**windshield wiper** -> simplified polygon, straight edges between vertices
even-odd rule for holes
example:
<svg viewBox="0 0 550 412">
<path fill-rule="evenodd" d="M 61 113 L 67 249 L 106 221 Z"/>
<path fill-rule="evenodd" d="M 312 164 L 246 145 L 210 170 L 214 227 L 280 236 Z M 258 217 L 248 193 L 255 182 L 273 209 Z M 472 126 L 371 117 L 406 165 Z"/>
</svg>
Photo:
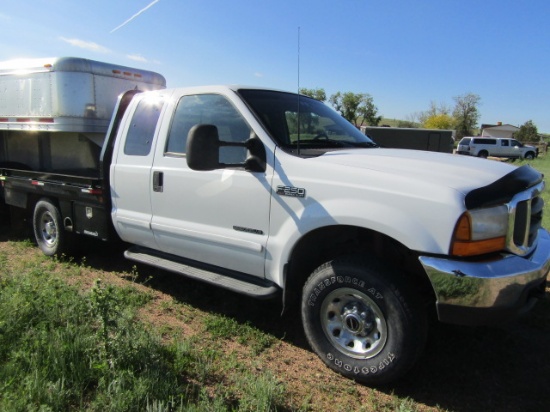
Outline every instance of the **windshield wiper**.
<svg viewBox="0 0 550 412">
<path fill-rule="evenodd" d="M 359 143 L 354 143 L 355 147 L 368 148 L 376 148 L 380 147 L 377 143 L 373 142 L 357 142 Z"/>
</svg>

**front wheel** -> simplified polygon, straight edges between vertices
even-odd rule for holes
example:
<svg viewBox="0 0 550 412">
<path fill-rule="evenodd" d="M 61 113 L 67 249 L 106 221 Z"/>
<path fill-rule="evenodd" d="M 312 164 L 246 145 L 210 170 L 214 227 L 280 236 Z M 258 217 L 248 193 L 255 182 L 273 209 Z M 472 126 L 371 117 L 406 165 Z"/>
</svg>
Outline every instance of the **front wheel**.
<svg viewBox="0 0 550 412">
<path fill-rule="evenodd" d="M 303 289 L 302 308 L 302 320 L 306 336 L 313 350 L 329 367 L 347 377 L 369 384 L 383 384 L 397 379 L 407 372 L 415 362 L 423 349 L 426 337 L 427 320 L 418 295 L 414 293 L 414 288 L 402 277 L 374 261 L 368 261 L 357 258 L 335 260 L 320 266 L 309 278 Z"/>
<path fill-rule="evenodd" d="M 61 215 L 57 207 L 48 200 L 40 200 L 35 206 L 33 218 L 33 227 L 35 238 L 39 247 L 45 255 L 51 256 L 58 255 L 68 252 L 69 248 L 69 243 L 67 239 L 68 235 L 63 228 Z"/>
<path fill-rule="evenodd" d="M 535 157 L 535 153 L 533 152 L 527 152 L 524 157 L 527 160 L 533 160 Z"/>
</svg>

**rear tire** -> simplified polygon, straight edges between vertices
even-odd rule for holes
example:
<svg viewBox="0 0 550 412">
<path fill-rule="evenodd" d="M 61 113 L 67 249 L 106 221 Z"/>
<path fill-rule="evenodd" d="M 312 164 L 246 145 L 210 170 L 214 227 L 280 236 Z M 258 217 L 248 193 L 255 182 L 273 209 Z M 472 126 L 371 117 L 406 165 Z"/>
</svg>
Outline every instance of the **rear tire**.
<svg viewBox="0 0 550 412">
<path fill-rule="evenodd" d="M 332 369 L 349 378 L 369 384 L 377 385 L 391 382 L 401 377 L 413 366 L 423 349 L 427 333 L 427 318 L 420 299 L 413 286 L 400 274 L 390 270 L 375 261 L 369 261 L 356 257 L 333 260 L 324 264 L 314 271 L 303 288 L 302 307 L 302 322 L 308 342 L 317 355 Z"/>
<path fill-rule="evenodd" d="M 39 247 L 45 255 L 50 256 L 58 255 L 59 256 L 69 251 L 68 233 L 63 229 L 61 214 L 56 206 L 48 200 L 40 200 L 35 206 L 33 218 L 33 228 L 36 241 Z"/>
<path fill-rule="evenodd" d="M 478 153 L 478 157 L 483 158 L 487 158 L 489 154 L 486 150 L 483 150 Z"/>
</svg>

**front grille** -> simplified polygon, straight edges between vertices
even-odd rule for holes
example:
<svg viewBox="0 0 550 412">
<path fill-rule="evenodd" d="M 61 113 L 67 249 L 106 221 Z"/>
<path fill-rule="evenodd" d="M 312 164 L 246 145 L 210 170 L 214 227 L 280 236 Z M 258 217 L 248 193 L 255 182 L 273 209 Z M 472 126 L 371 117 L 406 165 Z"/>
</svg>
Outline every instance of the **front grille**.
<svg viewBox="0 0 550 412">
<path fill-rule="evenodd" d="M 531 252 L 536 246 L 538 231 L 542 226 L 542 219 L 544 204 L 541 194 L 544 188 L 544 183 L 541 183 L 529 189 L 514 196 L 508 204 L 509 216 L 509 226 L 507 238 L 507 249 L 514 254 L 525 255 Z"/>
</svg>

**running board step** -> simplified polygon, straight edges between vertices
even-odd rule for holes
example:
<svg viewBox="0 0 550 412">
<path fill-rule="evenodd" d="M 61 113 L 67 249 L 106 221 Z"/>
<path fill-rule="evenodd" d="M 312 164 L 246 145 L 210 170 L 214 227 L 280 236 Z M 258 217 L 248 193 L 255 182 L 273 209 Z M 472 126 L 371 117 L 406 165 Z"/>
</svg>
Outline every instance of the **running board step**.
<svg viewBox="0 0 550 412">
<path fill-rule="evenodd" d="M 197 262 L 185 260 L 175 256 L 146 248 L 135 246 L 125 251 L 124 255 L 127 259 L 173 272 L 178 274 L 246 295 L 261 299 L 267 299 L 275 296 L 280 290 L 278 286 L 271 282 L 267 281 L 248 275 L 230 271 L 226 269 L 203 265 Z"/>
</svg>

